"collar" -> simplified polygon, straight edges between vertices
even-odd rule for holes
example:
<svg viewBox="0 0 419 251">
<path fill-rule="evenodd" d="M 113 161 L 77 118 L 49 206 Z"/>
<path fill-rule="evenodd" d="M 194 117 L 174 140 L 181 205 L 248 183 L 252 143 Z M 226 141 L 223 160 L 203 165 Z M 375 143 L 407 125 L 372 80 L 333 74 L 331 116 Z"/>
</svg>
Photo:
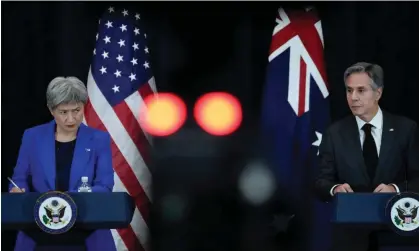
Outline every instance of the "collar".
<svg viewBox="0 0 419 251">
<path fill-rule="evenodd" d="M 378 112 L 377 113 L 369 123 L 375 127 L 375 128 L 380 129 L 382 128 L 383 122 L 383 115 L 382 111 L 379 106 Z M 362 128 L 367 122 L 364 121 L 357 116 L 355 116 L 357 124 L 359 130 L 362 130 Z"/>
</svg>

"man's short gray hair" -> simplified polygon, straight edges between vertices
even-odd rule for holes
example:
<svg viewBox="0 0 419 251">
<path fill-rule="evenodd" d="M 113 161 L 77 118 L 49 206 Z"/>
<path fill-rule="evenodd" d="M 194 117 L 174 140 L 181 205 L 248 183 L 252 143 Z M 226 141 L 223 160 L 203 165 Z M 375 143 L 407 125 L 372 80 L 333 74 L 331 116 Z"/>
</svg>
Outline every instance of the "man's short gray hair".
<svg viewBox="0 0 419 251">
<path fill-rule="evenodd" d="M 49 84 L 47 88 L 46 97 L 47 101 L 47 105 L 51 110 L 55 109 L 58 105 L 71 103 L 73 102 L 86 104 L 88 97 L 87 90 L 85 86 L 82 81 L 75 77 L 55 77 Z"/>
<path fill-rule="evenodd" d="M 344 81 L 346 86 L 346 81 L 349 76 L 354 73 L 365 73 L 370 77 L 371 81 L 371 86 L 373 90 L 384 87 L 384 76 L 382 67 L 376 64 L 373 64 L 365 62 L 359 62 L 355 64 L 346 69 L 345 73 L 344 74 Z"/>
</svg>

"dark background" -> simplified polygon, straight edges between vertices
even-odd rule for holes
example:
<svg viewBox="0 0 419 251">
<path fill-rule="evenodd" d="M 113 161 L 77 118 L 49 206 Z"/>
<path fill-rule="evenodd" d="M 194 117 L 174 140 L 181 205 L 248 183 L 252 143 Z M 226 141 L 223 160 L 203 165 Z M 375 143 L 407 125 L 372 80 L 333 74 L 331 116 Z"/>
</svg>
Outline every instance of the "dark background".
<svg viewBox="0 0 419 251">
<path fill-rule="evenodd" d="M 259 124 L 260 103 L 272 31 L 279 2 L 253 3 L 184 3 L 165 2 L 151 3 L 130 3 L 113 4 L 141 13 L 146 26 L 154 73 L 158 89 L 175 91 L 184 97 L 190 105 L 199 94 L 214 90 L 224 90 L 234 93 L 241 100 L 244 111 L 244 126 L 253 126 Z M 49 81 L 55 77 L 72 75 L 86 81 L 94 45 L 98 19 L 102 13 L 112 3 L 78 2 L 43 3 L 26 2 L 2 2 L 2 163 L 2 193 L 7 191 L 7 176 L 12 175 L 23 130 L 51 119 L 45 104 L 45 91 Z M 322 21 L 325 46 L 325 56 L 328 80 L 331 90 L 331 114 L 332 122 L 348 113 L 342 78 L 345 68 L 358 61 L 367 61 L 381 64 L 385 73 L 385 87 L 381 105 L 383 109 L 409 117 L 419 123 L 419 84 L 417 75 L 419 52 L 419 4 L 411 2 L 396 3 L 384 2 L 362 3 L 363 2 L 316 3 Z M 2 247 L 9 251 L 14 242 L 14 233 L 2 233 Z M 295 7 L 303 3 L 292 3 L 284 6 Z"/>
</svg>

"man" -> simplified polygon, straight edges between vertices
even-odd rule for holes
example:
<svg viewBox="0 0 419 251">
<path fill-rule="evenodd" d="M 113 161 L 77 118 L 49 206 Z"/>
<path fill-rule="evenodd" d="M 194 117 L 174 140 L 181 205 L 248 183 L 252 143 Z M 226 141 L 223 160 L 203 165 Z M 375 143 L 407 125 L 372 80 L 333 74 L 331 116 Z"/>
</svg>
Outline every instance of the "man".
<svg viewBox="0 0 419 251">
<path fill-rule="evenodd" d="M 383 92 L 383 71 L 379 65 L 362 62 L 349 67 L 344 74 L 344 79 L 348 104 L 353 114 L 331 125 L 323 136 L 319 151 L 320 163 L 320 172 L 316 180 L 315 187 L 317 195 L 322 201 L 330 201 L 336 193 L 368 192 L 381 193 L 391 193 L 408 191 L 419 191 L 419 135 L 417 124 L 409 119 L 391 114 L 381 109 L 378 104 Z M 368 250 L 368 240 L 369 232 L 358 229 L 352 231 L 335 229 L 332 244 L 332 250 L 347 251 L 359 251 Z"/>
</svg>

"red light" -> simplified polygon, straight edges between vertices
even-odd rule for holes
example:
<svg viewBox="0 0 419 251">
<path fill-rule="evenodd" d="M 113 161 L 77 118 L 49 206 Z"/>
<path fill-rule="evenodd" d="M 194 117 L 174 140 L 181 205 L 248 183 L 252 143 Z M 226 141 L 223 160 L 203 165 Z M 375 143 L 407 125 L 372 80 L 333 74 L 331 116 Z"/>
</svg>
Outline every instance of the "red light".
<svg viewBox="0 0 419 251">
<path fill-rule="evenodd" d="M 227 93 L 219 92 L 215 92 L 206 94 L 199 98 L 194 108 L 194 116 L 198 124 L 207 132 L 214 135 L 221 136 L 230 134 L 236 130 L 240 126 L 242 119 L 242 111 L 240 103 L 235 97 Z"/>
<path fill-rule="evenodd" d="M 166 93 L 159 93 L 155 95 L 150 95 L 146 97 L 144 101 L 145 105 L 141 111 L 139 119 L 141 127 L 148 133 L 155 136 L 167 136 L 177 131 L 184 123 L 186 119 L 186 106 L 182 100 L 174 94 Z"/>
</svg>

